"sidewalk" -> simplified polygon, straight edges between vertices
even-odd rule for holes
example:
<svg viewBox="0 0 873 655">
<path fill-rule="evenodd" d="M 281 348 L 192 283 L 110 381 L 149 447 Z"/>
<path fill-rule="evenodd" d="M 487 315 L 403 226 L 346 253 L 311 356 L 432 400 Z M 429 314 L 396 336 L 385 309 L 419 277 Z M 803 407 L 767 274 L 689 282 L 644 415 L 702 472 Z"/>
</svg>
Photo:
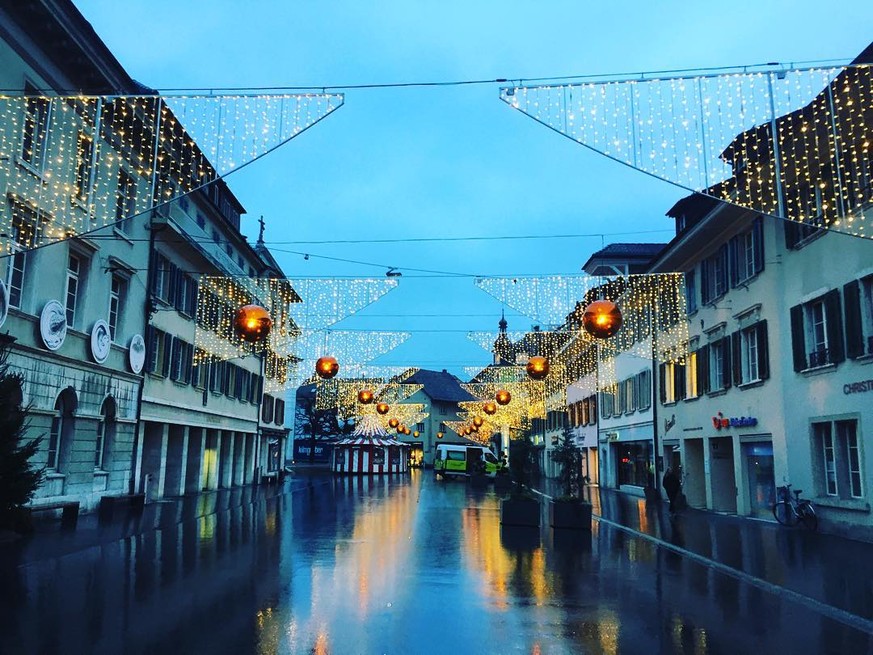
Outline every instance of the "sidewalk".
<svg viewBox="0 0 873 655">
<path fill-rule="evenodd" d="M 670 519 L 666 502 L 647 508 L 644 498 L 610 489 L 586 487 L 583 495 L 592 502 L 594 518 L 621 525 L 759 579 L 868 620 L 873 619 L 873 545 L 833 535 L 808 532 L 801 528 L 787 528 L 774 522 L 689 509 Z M 534 486 L 547 496 L 559 495 L 557 481 L 544 478 Z"/>
</svg>

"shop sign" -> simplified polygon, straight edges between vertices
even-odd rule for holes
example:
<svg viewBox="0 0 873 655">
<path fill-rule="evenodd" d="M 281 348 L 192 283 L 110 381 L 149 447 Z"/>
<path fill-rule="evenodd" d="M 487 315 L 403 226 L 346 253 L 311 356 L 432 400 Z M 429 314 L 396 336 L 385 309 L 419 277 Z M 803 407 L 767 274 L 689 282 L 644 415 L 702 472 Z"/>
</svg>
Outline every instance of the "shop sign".
<svg viewBox="0 0 873 655">
<path fill-rule="evenodd" d="M 873 379 L 851 383 L 843 384 L 843 391 L 846 396 L 854 393 L 860 393 L 873 391 Z"/>
<path fill-rule="evenodd" d="M 605 435 L 607 439 L 607 441 L 612 442 L 618 441 L 619 439 L 619 433 L 617 432 L 606 432 Z"/>
<path fill-rule="evenodd" d="M 730 427 L 751 427 L 756 426 L 758 422 L 757 418 L 744 416 L 738 417 L 726 417 L 719 411 L 716 416 L 712 417 L 712 423 L 716 430 L 726 429 Z"/>
</svg>

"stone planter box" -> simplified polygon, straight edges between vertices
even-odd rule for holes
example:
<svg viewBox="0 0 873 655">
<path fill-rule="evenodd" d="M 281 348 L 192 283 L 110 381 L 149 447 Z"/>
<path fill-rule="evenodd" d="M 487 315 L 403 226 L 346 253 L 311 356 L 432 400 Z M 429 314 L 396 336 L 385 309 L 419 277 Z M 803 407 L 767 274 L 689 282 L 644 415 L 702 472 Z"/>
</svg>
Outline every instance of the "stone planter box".
<svg viewBox="0 0 873 655">
<path fill-rule="evenodd" d="M 507 475 L 497 475 L 494 479 L 494 488 L 496 493 L 502 494 L 506 493 L 510 491 L 512 487 L 512 483 L 511 478 Z"/>
<path fill-rule="evenodd" d="M 538 527 L 540 524 L 540 505 L 539 501 L 533 498 L 519 497 L 510 497 L 502 500 L 500 504 L 500 522 L 504 525 L 525 526 Z"/>
<path fill-rule="evenodd" d="M 553 500 L 549 502 L 549 520 L 551 527 L 556 528 L 591 531 L 592 507 L 589 503 L 573 501 L 557 501 Z"/>
</svg>

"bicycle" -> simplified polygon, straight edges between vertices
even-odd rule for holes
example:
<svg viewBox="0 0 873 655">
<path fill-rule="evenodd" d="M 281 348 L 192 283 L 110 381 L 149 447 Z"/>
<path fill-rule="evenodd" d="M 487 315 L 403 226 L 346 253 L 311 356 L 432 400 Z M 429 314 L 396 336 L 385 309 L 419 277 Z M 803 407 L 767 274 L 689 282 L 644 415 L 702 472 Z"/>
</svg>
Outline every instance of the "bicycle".
<svg viewBox="0 0 873 655">
<path fill-rule="evenodd" d="M 773 505 L 773 515 L 780 524 L 792 527 L 801 524 L 811 531 L 817 530 L 818 523 L 817 516 L 810 500 L 800 498 L 801 490 L 794 490 L 794 499 L 791 498 L 791 485 L 787 484 L 776 489 L 780 500 Z"/>
</svg>

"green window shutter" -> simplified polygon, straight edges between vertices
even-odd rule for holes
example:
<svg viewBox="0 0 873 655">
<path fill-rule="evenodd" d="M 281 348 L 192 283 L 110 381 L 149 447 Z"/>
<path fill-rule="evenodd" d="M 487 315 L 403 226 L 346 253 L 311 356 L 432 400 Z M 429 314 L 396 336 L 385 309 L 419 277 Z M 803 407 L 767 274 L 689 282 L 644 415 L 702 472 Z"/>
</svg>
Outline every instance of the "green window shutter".
<svg viewBox="0 0 873 655">
<path fill-rule="evenodd" d="M 705 345 L 698 349 L 697 355 L 698 390 L 700 395 L 708 393 L 710 389 L 709 380 L 709 363 L 708 359 L 709 355 L 709 347 Z"/>
<path fill-rule="evenodd" d="M 807 361 L 803 317 L 803 309 L 802 305 L 796 305 L 790 309 L 790 316 L 792 347 L 794 370 L 801 371 L 807 368 Z"/>
<path fill-rule="evenodd" d="M 732 349 L 731 366 L 733 374 L 733 381 L 736 386 L 743 382 L 742 377 L 742 363 L 741 340 L 741 332 L 738 330 L 731 335 Z"/>
<path fill-rule="evenodd" d="M 860 285 L 857 279 L 843 286 L 846 338 L 846 353 L 849 358 L 854 359 L 864 354 L 864 347 L 862 329 L 860 297 Z"/>
<path fill-rule="evenodd" d="M 728 336 L 722 339 L 723 347 L 723 355 L 722 372 L 723 388 L 727 389 L 731 387 L 732 379 L 732 372 L 731 359 L 732 355 L 731 340 Z"/>
<path fill-rule="evenodd" d="M 757 334 L 758 366 L 759 376 L 761 380 L 765 380 L 769 378 L 769 350 L 767 324 L 767 320 L 762 320 L 757 323 L 755 327 Z"/>
<path fill-rule="evenodd" d="M 843 342 L 844 337 L 840 296 L 840 292 L 837 288 L 825 294 L 824 298 L 825 308 L 827 315 L 828 345 L 831 363 L 837 364 L 845 360 L 845 352 Z"/>
</svg>

